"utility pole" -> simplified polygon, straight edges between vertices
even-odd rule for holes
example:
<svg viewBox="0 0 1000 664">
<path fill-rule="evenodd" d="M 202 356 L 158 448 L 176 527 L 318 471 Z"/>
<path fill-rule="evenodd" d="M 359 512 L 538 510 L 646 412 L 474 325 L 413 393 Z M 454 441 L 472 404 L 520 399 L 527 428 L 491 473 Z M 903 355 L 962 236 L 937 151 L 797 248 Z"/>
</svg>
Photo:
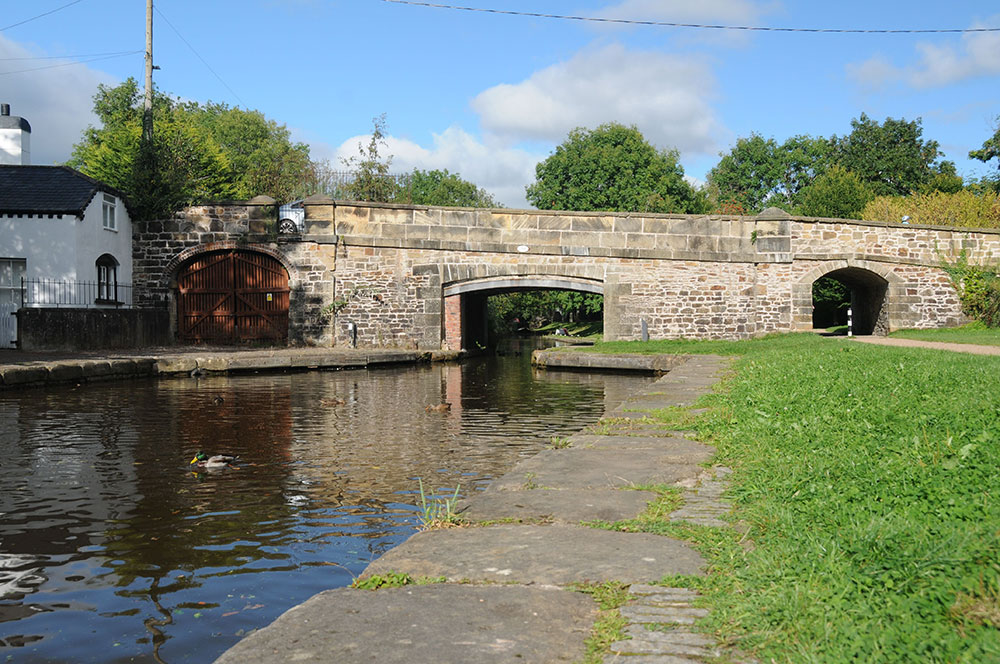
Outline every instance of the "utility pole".
<svg viewBox="0 0 1000 664">
<path fill-rule="evenodd" d="M 152 40 L 153 21 L 152 17 L 153 5 L 153 0 L 146 0 L 146 39 L 145 62 L 145 91 L 142 139 L 148 144 L 152 144 L 153 132 L 153 115 L 152 111 L 153 91 L 152 73 L 153 71 Z"/>
</svg>

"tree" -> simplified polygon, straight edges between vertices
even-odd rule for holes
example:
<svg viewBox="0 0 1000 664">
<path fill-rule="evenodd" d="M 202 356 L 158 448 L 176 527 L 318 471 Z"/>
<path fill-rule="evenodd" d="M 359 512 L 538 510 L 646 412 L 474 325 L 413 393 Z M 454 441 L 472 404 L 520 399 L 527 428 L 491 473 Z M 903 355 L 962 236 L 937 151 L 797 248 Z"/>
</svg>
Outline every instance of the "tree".
<svg viewBox="0 0 1000 664">
<path fill-rule="evenodd" d="M 617 123 L 607 123 L 593 130 L 578 128 L 571 131 L 565 141 L 547 158 L 536 166 L 536 181 L 526 187 L 527 200 L 540 209 L 612 211 L 696 213 L 707 210 L 706 198 L 685 181 L 676 150 L 656 150 L 635 127 L 627 127 Z"/>
<path fill-rule="evenodd" d="M 804 135 L 791 137 L 779 146 L 774 139 L 765 139 L 756 133 L 747 138 L 739 138 L 729 154 L 723 154 L 720 162 L 708 174 L 709 187 L 719 207 L 734 206 L 748 213 L 757 213 L 768 207 L 780 207 L 790 212 L 799 204 L 798 195 L 813 179 L 829 167 L 829 141 Z"/>
<path fill-rule="evenodd" d="M 837 164 L 817 177 L 802 191 L 799 212 L 807 216 L 853 219 L 859 217 L 868 202 L 874 198 L 870 188 L 855 175 Z"/>
<path fill-rule="evenodd" d="M 750 138 L 740 138 L 729 154 L 722 155 L 722 159 L 708 174 L 709 186 L 718 202 L 737 205 L 747 212 L 758 212 L 766 207 L 765 202 L 772 197 L 784 173 L 784 167 L 778 154 L 779 148 L 774 139 L 765 139 L 757 134 L 751 134 Z"/>
<path fill-rule="evenodd" d="M 489 193 L 455 174 L 450 173 L 447 169 L 426 171 L 415 169 L 408 177 L 400 197 L 413 204 L 426 205 L 488 208 L 501 207 Z"/>
<path fill-rule="evenodd" d="M 161 93 L 154 94 L 154 132 L 152 145 L 142 145 L 142 108 L 139 88 L 135 79 L 130 78 L 117 87 L 100 86 L 94 100 L 94 110 L 103 126 L 99 128 L 91 126 L 86 129 L 80 143 L 76 144 L 68 165 L 123 191 L 128 195 L 137 219 L 149 219 L 166 216 L 199 198 L 229 198 L 233 191 L 228 178 L 231 164 L 212 139 L 175 117 L 173 101 Z"/>
<path fill-rule="evenodd" d="M 210 102 L 203 106 L 193 102 L 181 104 L 159 91 L 154 91 L 154 132 L 152 144 L 145 146 L 141 140 L 142 122 L 142 101 L 138 83 L 131 77 L 117 87 L 100 86 L 94 98 L 94 109 L 102 127 L 87 127 L 68 164 L 123 191 L 128 195 L 138 219 L 150 219 L 169 215 L 188 204 L 202 200 L 238 198 L 248 199 L 262 193 L 284 201 L 306 179 L 311 167 L 307 145 L 290 143 L 288 130 L 255 111 L 245 111 Z"/>
<path fill-rule="evenodd" d="M 309 148 L 305 143 L 292 143 L 288 129 L 255 110 L 245 110 L 211 102 L 201 105 L 191 102 L 178 109 L 178 115 L 201 129 L 214 140 L 229 161 L 233 179 L 233 196 L 244 201 L 262 193 L 280 201 L 290 201 L 302 188 L 302 184 L 308 177 L 311 167 Z"/>
<path fill-rule="evenodd" d="M 997 118 L 997 128 L 993 136 L 984 141 L 982 148 L 978 150 L 970 151 L 969 157 L 982 161 L 985 163 L 993 159 L 998 159 L 998 171 L 996 177 L 992 181 L 992 187 L 1000 194 L 1000 115 Z"/>
<path fill-rule="evenodd" d="M 354 177 L 345 186 L 345 193 L 350 199 L 359 201 L 390 202 L 395 200 L 400 190 L 399 184 L 389 171 L 393 155 L 382 157 L 381 150 L 388 145 L 385 139 L 386 117 L 384 113 L 373 119 L 373 131 L 367 146 L 358 145 L 359 155 L 347 158 L 342 158 L 342 162 L 347 169 L 353 172 Z"/>
<path fill-rule="evenodd" d="M 876 196 L 891 195 L 905 196 L 912 192 L 924 190 L 939 173 L 954 173 L 954 163 L 937 161 L 942 157 L 938 142 L 922 140 L 921 119 L 910 121 L 887 118 L 882 125 L 862 114 L 860 118 L 851 120 L 852 132 L 843 137 L 834 136 L 830 138 L 834 161 L 845 169 L 857 175 L 860 180 L 868 184 Z"/>
</svg>

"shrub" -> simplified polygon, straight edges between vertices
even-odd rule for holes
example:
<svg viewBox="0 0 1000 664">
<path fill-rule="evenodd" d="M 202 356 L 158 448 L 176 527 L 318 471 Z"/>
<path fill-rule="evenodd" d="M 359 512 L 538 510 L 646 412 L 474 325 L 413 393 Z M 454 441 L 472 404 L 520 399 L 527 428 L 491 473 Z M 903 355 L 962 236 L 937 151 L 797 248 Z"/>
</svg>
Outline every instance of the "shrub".
<svg viewBox="0 0 1000 664">
<path fill-rule="evenodd" d="M 994 192 L 963 190 L 955 193 L 947 193 L 939 191 L 923 194 L 912 194 L 906 197 L 880 196 L 869 202 L 864 208 L 861 214 L 861 219 L 897 223 L 907 216 L 911 224 L 935 225 L 974 228 L 1000 228 L 1000 194 Z"/>
</svg>

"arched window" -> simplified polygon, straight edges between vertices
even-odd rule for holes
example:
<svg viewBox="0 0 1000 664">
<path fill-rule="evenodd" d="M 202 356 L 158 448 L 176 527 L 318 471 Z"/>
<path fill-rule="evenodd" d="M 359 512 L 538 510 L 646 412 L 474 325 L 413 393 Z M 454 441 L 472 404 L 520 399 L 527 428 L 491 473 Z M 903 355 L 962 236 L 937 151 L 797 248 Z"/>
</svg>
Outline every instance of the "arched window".
<svg viewBox="0 0 1000 664">
<path fill-rule="evenodd" d="M 99 303 L 118 303 L 118 293 L 117 270 L 119 263 L 111 254 L 103 254 L 96 260 L 97 276 L 97 296 L 96 301 Z"/>
</svg>

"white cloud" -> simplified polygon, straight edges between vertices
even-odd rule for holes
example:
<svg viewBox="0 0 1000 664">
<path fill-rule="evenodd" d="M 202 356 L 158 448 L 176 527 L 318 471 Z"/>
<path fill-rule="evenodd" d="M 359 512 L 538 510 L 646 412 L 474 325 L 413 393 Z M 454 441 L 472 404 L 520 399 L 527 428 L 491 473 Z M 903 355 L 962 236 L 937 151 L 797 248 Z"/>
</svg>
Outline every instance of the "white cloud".
<svg viewBox="0 0 1000 664">
<path fill-rule="evenodd" d="M 545 156 L 531 153 L 525 150 L 480 141 L 460 128 L 453 126 L 434 136 L 433 147 L 426 148 L 410 140 L 388 136 L 381 154 L 385 156 L 392 155 L 391 172 L 405 173 L 417 168 L 424 170 L 446 169 L 488 191 L 500 202 L 508 207 L 521 208 L 528 207 L 525 197 L 524 186 L 534 180 L 534 166 Z M 360 135 L 345 140 L 330 158 L 335 167 L 340 167 L 343 159 L 358 156 L 358 144 L 367 146 L 371 135 Z M 326 150 L 323 146 L 313 144 L 313 156 L 323 155 Z"/>
<path fill-rule="evenodd" d="M 890 63 L 882 56 L 876 56 L 862 63 L 848 65 L 848 75 L 865 87 L 879 89 L 895 83 L 904 83 L 915 88 L 940 87 L 971 78 L 1000 74 L 1000 32 L 982 32 L 978 33 L 964 33 L 958 45 L 939 45 L 923 42 L 916 45 L 918 60 L 913 64 L 900 68 Z M 1000 16 L 995 16 L 985 23 L 976 23 L 971 27 L 978 28 L 1000 25 Z"/>
<path fill-rule="evenodd" d="M 611 121 L 637 126 L 647 139 L 661 147 L 675 147 L 682 152 L 709 153 L 716 151 L 715 137 L 722 131 L 708 100 L 714 96 L 715 78 L 706 63 L 698 59 L 660 53 L 630 51 L 617 44 L 598 49 L 583 51 L 568 61 L 542 69 L 521 83 L 497 85 L 484 91 L 472 100 L 472 108 L 479 113 L 484 130 L 512 143 L 527 140 L 562 142 L 570 130 L 580 126 L 591 128 Z"/>
<path fill-rule="evenodd" d="M 0 102 L 11 104 L 11 114 L 25 118 L 31 126 L 31 159 L 33 164 L 43 165 L 66 161 L 70 155 L 74 144 L 80 140 L 82 132 L 87 126 L 98 122 L 92 112 L 93 98 L 99 83 L 115 84 L 113 77 L 83 65 L 76 64 L 61 66 L 71 61 L 12 59 L 38 57 L 43 54 L 32 52 L 20 45 L 0 35 L 0 57 L 5 60 L 0 68 Z"/>
</svg>

